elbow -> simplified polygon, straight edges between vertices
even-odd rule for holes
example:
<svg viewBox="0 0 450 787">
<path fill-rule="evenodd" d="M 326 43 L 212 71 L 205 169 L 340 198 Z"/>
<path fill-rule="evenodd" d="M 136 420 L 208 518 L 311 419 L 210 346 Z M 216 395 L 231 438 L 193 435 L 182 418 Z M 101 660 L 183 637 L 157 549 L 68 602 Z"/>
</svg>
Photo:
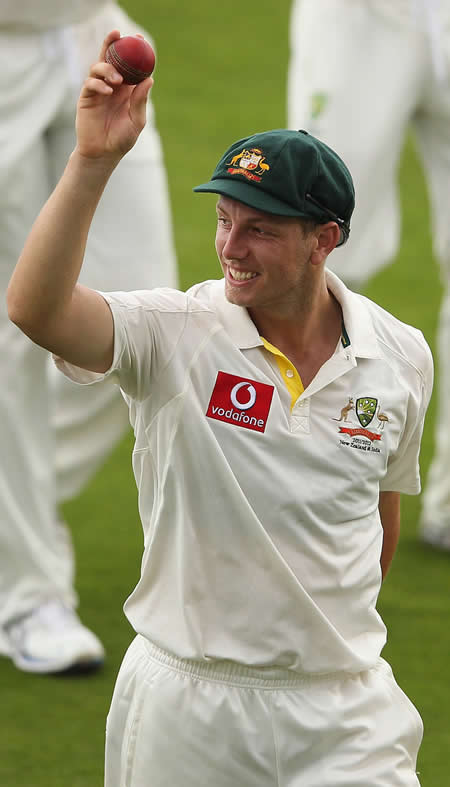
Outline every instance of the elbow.
<svg viewBox="0 0 450 787">
<path fill-rule="evenodd" d="M 39 333 L 42 328 L 43 320 L 33 310 L 32 306 L 27 304 L 25 300 L 21 298 L 20 293 L 15 292 L 15 288 L 9 286 L 6 295 L 6 299 L 7 313 L 10 321 L 16 325 L 19 329 L 31 339 L 39 344 Z"/>
<path fill-rule="evenodd" d="M 17 294 L 10 285 L 7 290 L 6 297 L 7 314 L 11 322 L 12 322 L 25 333 L 27 333 L 26 326 L 26 311 L 23 304 Z"/>
<path fill-rule="evenodd" d="M 7 312 L 9 319 L 20 328 L 22 322 L 23 316 L 21 307 L 17 297 L 10 285 L 7 290 L 6 296 L 6 300 Z"/>
</svg>

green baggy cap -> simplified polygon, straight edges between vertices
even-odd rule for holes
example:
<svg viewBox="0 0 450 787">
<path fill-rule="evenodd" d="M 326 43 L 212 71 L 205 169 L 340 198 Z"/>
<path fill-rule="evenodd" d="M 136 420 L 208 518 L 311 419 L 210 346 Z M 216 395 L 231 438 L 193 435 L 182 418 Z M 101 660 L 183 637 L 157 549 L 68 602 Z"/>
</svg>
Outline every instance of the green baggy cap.
<svg viewBox="0 0 450 787">
<path fill-rule="evenodd" d="M 239 140 L 229 147 L 216 166 L 210 181 L 194 188 L 194 192 L 211 192 L 230 197 L 258 210 L 277 215 L 302 217 L 322 224 L 333 219 L 341 229 L 340 246 L 347 240 L 350 230 L 350 220 L 355 204 L 354 185 L 349 171 L 342 159 L 323 142 L 303 130 L 275 129 L 250 136 Z"/>
</svg>

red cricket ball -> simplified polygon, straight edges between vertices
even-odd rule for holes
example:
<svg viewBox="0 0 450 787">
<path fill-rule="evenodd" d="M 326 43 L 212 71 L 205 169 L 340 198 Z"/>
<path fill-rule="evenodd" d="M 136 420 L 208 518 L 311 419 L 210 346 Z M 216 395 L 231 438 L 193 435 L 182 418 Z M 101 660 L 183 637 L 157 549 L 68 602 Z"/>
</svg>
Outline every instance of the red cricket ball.
<svg viewBox="0 0 450 787">
<path fill-rule="evenodd" d="M 111 63 L 122 76 L 126 84 L 136 84 L 140 82 L 151 75 L 155 66 L 155 54 L 151 45 L 141 37 L 137 36 L 124 36 L 111 43 L 106 52 L 105 58 L 106 62 Z"/>
</svg>

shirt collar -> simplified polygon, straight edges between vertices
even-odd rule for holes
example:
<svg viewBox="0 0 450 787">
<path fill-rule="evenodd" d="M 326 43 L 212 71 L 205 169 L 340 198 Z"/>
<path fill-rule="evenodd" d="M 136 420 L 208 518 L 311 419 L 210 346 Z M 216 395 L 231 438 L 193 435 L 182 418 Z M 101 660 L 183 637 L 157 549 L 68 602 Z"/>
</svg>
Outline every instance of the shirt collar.
<svg viewBox="0 0 450 787">
<path fill-rule="evenodd" d="M 341 306 L 345 328 L 350 341 L 350 348 L 354 357 L 375 358 L 381 358 L 377 339 L 367 302 L 364 297 L 348 289 L 340 279 L 330 270 L 326 269 L 327 286 Z M 221 279 L 213 282 L 211 297 L 215 309 L 230 338 L 236 346 L 243 350 L 261 346 L 262 342 L 255 325 L 251 319 L 246 308 L 232 304 L 225 298 L 225 280 Z"/>
<path fill-rule="evenodd" d="M 348 289 L 342 281 L 332 271 L 325 269 L 327 286 L 341 306 L 346 333 L 350 340 L 350 348 L 354 357 L 369 358 L 380 358 L 381 354 L 367 299 L 363 296 Z"/>
<path fill-rule="evenodd" d="M 211 299 L 215 310 L 219 317 L 233 343 L 242 350 L 262 346 L 262 342 L 255 325 L 251 319 L 246 308 L 230 303 L 225 296 L 225 280 L 221 279 L 213 282 L 212 287 Z"/>
</svg>

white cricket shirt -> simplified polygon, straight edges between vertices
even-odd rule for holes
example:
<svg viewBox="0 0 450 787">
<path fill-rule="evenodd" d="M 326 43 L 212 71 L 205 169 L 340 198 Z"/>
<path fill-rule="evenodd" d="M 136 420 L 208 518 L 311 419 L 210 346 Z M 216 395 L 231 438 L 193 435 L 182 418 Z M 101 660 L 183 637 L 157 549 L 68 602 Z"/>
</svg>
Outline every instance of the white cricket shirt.
<svg viewBox="0 0 450 787">
<path fill-rule="evenodd" d="M 349 292 L 336 276 L 328 272 L 329 287 L 341 304 L 348 341 L 343 341 L 294 404 L 272 353 L 265 348 L 247 311 L 225 300 L 223 281 L 204 282 L 185 293 L 167 289 L 105 295 L 114 316 L 115 336 L 114 362 L 106 377 L 120 384 L 128 404 L 136 438 L 133 460 L 145 543 L 140 582 L 125 604 L 126 615 L 137 632 L 178 657 L 203 660 L 230 659 L 248 665 L 277 665 L 301 672 L 359 671 L 374 665 L 385 642 L 386 629 L 375 607 L 381 581 L 380 560 L 382 532 L 378 511 L 379 489 L 415 494 L 420 491 L 418 457 L 423 421 L 432 386 L 432 357 L 420 331 L 403 324 L 362 296 Z M 56 361 L 70 378 L 84 383 L 105 377 Z"/>
<path fill-rule="evenodd" d="M 402 25 L 412 25 L 419 28 L 426 29 L 428 25 L 428 14 L 433 15 L 438 23 L 445 25 L 450 21 L 450 9 L 448 0 L 359 0 L 364 6 L 366 3 L 375 10 L 379 11 L 392 19 L 393 21 Z"/>
<path fill-rule="evenodd" d="M 1 0 L 0 7 L 0 29 L 7 28 L 14 30 L 43 30 L 73 24 L 87 20 L 107 4 L 109 0 Z"/>
</svg>

